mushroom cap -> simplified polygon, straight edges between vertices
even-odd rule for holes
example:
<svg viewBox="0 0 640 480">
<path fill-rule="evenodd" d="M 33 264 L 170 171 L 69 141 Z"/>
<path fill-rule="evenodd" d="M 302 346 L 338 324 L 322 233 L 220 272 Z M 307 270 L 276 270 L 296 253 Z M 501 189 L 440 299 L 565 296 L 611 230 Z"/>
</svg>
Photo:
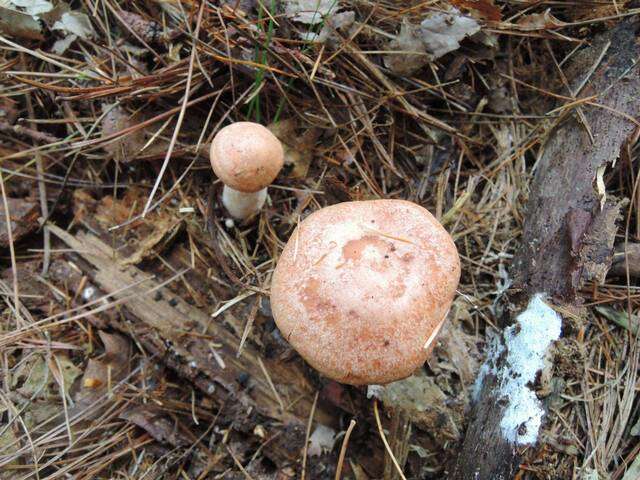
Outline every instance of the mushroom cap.
<svg viewBox="0 0 640 480">
<path fill-rule="evenodd" d="M 459 257 L 453 241 L 441 224 L 423 207 L 404 200 L 373 200 L 341 203 L 318 210 L 302 221 L 292 234 L 280 258 L 274 273 L 271 292 L 271 305 L 275 321 L 283 335 L 305 360 L 324 375 L 342 383 L 358 385 L 387 383 L 407 377 L 425 361 L 453 300 L 460 275 Z"/>
<path fill-rule="evenodd" d="M 241 192 L 256 192 L 265 188 L 272 183 L 283 166 L 284 160 L 283 148 L 279 140 L 265 127 L 259 124 L 251 122 L 236 122 L 225 127 L 218 132 L 212 142 L 210 152 L 210 159 L 213 170 L 225 185 Z"/>
</svg>

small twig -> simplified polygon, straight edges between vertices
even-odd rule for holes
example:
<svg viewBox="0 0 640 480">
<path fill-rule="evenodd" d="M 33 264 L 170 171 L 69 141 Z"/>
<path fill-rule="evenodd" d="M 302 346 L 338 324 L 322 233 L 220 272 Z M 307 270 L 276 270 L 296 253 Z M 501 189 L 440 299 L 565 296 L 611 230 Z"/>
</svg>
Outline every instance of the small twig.
<svg viewBox="0 0 640 480">
<path fill-rule="evenodd" d="M 0 132 L 18 135 L 27 137 L 37 142 L 48 143 L 54 143 L 62 141 L 53 135 L 20 125 L 12 125 L 5 121 L 0 121 Z"/>
<path fill-rule="evenodd" d="M 316 392 L 309 416 L 307 424 L 303 454 L 301 474 L 301 480 L 305 480 L 306 474 L 306 465 L 307 461 L 309 440 L 317 403 L 319 392 Z"/>
<path fill-rule="evenodd" d="M 24 327 L 20 312 L 20 308 L 17 267 L 15 251 L 13 242 L 12 225 L 10 212 L 2 173 L 0 170 L 0 190 L 2 197 L 5 214 L 5 218 L 7 229 L 8 242 L 10 253 L 11 268 L 13 279 L 13 286 L 14 304 L 17 323 Z"/>
<path fill-rule="evenodd" d="M 247 480 L 253 480 L 251 476 L 242 465 L 238 459 L 233 453 L 229 446 L 225 445 L 227 451 L 232 458 L 234 462 L 238 468 L 240 470 Z"/>
<path fill-rule="evenodd" d="M 250 312 L 244 329 L 238 349 L 236 356 L 238 358 L 241 356 L 244 345 L 254 323 L 261 300 L 259 296 L 255 302 Z"/>
<path fill-rule="evenodd" d="M 273 383 L 273 382 L 261 358 L 258 357 L 258 362 L 261 369 L 266 378 L 267 381 L 282 411 L 284 411 L 285 407 L 283 402 Z"/>
<path fill-rule="evenodd" d="M 50 232 L 48 228 L 45 224 L 49 216 L 49 212 L 47 200 L 47 193 L 46 184 L 44 180 L 44 174 L 43 159 L 39 152 L 35 153 L 36 170 L 38 178 L 38 188 L 40 204 L 43 234 L 43 250 L 42 275 L 46 276 L 49 268 L 50 260 Z M 36 124 L 32 122 L 36 118 L 30 91 L 25 96 L 29 121 L 33 127 L 33 132 L 43 137 L 43 143 L 53 143 L 60 140 L 55 137 L 39 131 Z M 20 57 L 24 70 L 27 70 L 27 64 L 24 53 L 20 53 Z M 80 129 L 82 124 L 76 122 Z M 36 137 L 31 137 L 35 140 L 38 141 Z M 18 126 L 14 126 L 14 131 Z M 26 127 L 18 127 L 23 129 Z"/>
</svg>

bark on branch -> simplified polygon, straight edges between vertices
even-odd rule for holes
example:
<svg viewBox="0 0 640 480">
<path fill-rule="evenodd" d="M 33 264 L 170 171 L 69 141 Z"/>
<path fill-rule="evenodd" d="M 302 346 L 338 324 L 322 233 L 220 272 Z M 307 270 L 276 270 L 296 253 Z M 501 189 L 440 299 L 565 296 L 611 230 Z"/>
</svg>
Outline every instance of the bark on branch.
<svg viewBox="0 0 640 480">
<path fill-rule="evenodd" d="M 517 281 L 508 295 L 512 327 L 507 327 L 489 350 L 489 357 L 481 372 L 476 399 L 462 450 L 448 478 L 458 480 L 491 480 L 512 478 L 517 471 L 522 451 L 536 441 L 543 409 L 538 419 L 535 409 L 540 407 L 532 384 L 516 381 L 521 374 L 517 348 L 536 359 L 536 342 L 552 339 L 546 330 L 554 328 L 555 316 L 538 295 L 561 304 L 576 304 L 576 292 L 585 279 L 603 280 L 611 261 L 616 219 L 619 214 L 619 204 L 603 198 L 597 179 L 607 165 L 618 157 L 621 147 L 637 126 L 633 120 L 640 112 L 640 77 L 637 66 L 640 48 L 636 40 L 638 20 L 632 19 L 599 36 L 593 44 L 575 56 L 567 75 L 572 81 L 572 92 L 580 98 L 596 97 L 591 101 L 581 104 L 584 123 L 572 112 L 550 133 L 532 183 L 521 246 L 510 273 Z M 530 418 L 511 430 L 518 418 Z M 530 305 L 525 314 L 517 317 L 526 303 Z"/>
</svg>

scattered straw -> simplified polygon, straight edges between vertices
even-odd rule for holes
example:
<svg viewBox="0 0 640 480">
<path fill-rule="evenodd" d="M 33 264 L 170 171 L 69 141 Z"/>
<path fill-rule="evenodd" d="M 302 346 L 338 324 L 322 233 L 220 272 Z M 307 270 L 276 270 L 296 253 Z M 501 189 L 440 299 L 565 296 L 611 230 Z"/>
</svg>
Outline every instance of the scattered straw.
<svg viewBox="0 0 640 480">
<path fill-rule="evenodd" d="M 346 454 L 348 443 L 352 432 L 357 422 L 353 419 L 351 419 L 343 440 L 339 455 L 338 462 L 335 475 L 334 480 L 340 480 L 343 466 L 344 459 Z"/>
<path fill-rule="evenodd" d="M 385 448 L 391 459 L 395 468 L 402 480 L 407 480 L 403 472 L 397 461 L 391 448 L 388 443 L 382 427 L 382 426 L 378 410 L 378 402 L 375 398 L 373 402 L 374 409 L 374 413 L 380 437 L 385 447 Z"/>
<path fill-rule="evenodd" d="M 306 476 L 306 470 L 307 458 L 308 452 L 309 440 L 311 433 L 311 429 L 313 424 L 313 420 L 315 413 L 319 392 L 316 392 L 310 412 L 306 428 L 305 437 L 305 441 L 303 449 L 302 465 L 301 480 L 305 480 Z"/>
</svg>

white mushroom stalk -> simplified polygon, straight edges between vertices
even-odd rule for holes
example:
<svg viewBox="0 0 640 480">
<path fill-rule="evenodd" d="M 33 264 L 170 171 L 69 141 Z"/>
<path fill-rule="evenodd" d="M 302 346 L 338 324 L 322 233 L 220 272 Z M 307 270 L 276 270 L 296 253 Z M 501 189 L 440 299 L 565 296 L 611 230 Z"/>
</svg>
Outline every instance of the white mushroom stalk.
<svg viewBox="0 0 640 480">
<path fill-rule="evenodd" d="M 215 173 L 224 184 L 222 203 L 231 217 L 237 220 L 245 221 L 257 215 L 264 205 L 267 197 L 267 188 L 277 176 L 284 163 L 284 155 L 282 146 L 278 139 L 264 126 L 250 122 L 236 122 L 219 131 L 212 141 L 210 153 L 211 164 Z"/>
<path fill-rule="evenodd" d="M 254 192 L 242 192 L 225 185 L 223 189 L 222 198 L 222 202 L 225 208 L 231 217 L 242 220 L 248 219 L 259 213 L 265 203 L 267 196 L 267 188 Z"/>
</svg>

